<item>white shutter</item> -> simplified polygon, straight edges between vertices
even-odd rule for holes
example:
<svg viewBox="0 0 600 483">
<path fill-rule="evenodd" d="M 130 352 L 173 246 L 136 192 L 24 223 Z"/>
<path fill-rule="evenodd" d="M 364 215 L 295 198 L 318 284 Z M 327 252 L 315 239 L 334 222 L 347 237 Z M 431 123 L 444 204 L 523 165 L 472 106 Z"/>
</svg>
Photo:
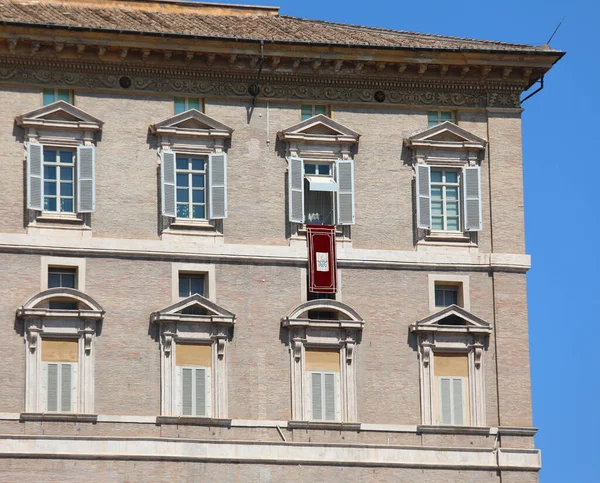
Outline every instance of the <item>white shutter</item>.
<svg viewBox="0 0 600 483">
<path fill-rule="evenodd" d="M 482 228 L 482 215 L 481 192 L 481 171 L 479 166 L 463 167 L 464 206 L 464 213 L 465 219 L 464 221 L 465 231 L 480 231 Z"/>
<path fill-rule="evenodd" d="M 336 420 L 336 373 L 324 373 L 324 388 L 325 416 L 325 420 L 332 421 Z"/>
<path fill-rule="evenodd" d="M 464 399 L 463 378 L 452 378 L 452 395 L 453 417 L 453 424 L 458 425 L 465 425 L 464 416 Z"/>
<path fill-rule="evenodd" d="M 431 180 L 430 166 L 423 164 L 416 164 L 416 182 L 417 204 L 417 224 L 418 228 L 427 229 L 431 229 L 431 187 L 430 178 Z"/>
<path fill-rule="evenodd" d="M 47 381 L 47 387 L 46 410 L 50 412 L 54 412 L 58 411 L 59 377 L 59 365 L 55 363 L 46 363 Z"/>
<path fill-rule="evenodd" d="M 311 394 L 312 420 L 323 420 L 322 401 L 322 374 L 318 372 L 311 372 Z"/>
<path fill-rule="evenodd" d="M 78 188 L 77 197 L 77 212 L 82 213 L 88 213 L 95 212 L 95 146 L 78 146 L 77 151 L 77 184 Z"/>
<path fill-rule="evenodd" d="M 442 425 L 452 425 L 452 406 L 451 383 L 451 378 L 440 378 L 440 391 L 439 395 L 440 403 L 440 417 Z"/>
<path fill-rule="evenodd" d="M 181 389 L 182 411 L 182 416 L 193 416 L 193 388 L 192 384 L 193 378 L 193 368 L 181 368 Z"/>
<path fill-rule="evenodd" d="M 27 146 L 27 209 L 42 211 L 43 209 L 43 145 L 37 143 L 29 142 Z"/>
<path fill-rule="evenodd" d="M 206 409 L 206 369 L 202 368 L 195 368 L 195 416 L 207 416 Z"/>
<path fill-rule="evenodd" d="M 67 363 L 63 363 L 59 365 L 61 370 L 60 385 L 60 412 L 72 412 L 72 365 Z"/>
<path fill-rule="evenodd" d="M 210 195 L 209 202 L 209 219 L 223 219 L 227 218 L 227 155 L 224 153 L 209 154 L 208 178 L 209 190 Z"/>
<path fill-rule="evenodd" d="M 354 183 L 354 164 L 353 160 L 340 160 L 336 161 L 336 177 L 338 184 L 338 195 L 337 212 L 338 216 L 337 223 L 341 225 L 351 225 L 355 223 Z"/>
<path fill-rule="evenodd" d="M 161 164 L 162 206 L 162 212 L 163 216 L 176 217 L 176 156 L 173 151 L 165 150 L 161 152 Z"/>
<path fill-rule="evenodd" d="M 289 207 L 289 222 L 304 223 L 304 164 L 303 159 L 295 157 L 290 157 L 288 160 L 288 177 L 289 197 L 288 201 Z"/>
</svg>

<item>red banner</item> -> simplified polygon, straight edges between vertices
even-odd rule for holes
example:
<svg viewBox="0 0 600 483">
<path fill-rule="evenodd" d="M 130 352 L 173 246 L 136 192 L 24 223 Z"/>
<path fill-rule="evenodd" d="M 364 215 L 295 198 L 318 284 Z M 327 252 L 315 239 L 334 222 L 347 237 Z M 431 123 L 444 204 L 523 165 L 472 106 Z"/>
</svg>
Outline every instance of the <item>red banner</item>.
<svg viewBox="0 0 600 483">
<path fill-rule="evenodd" d="M 335 240 L 335 226 L 319 225 L 307 225 L 309 270 L 309 291 L 315 293 L 335 293 L 337 289 L 336 241 Z"/>
</svg>

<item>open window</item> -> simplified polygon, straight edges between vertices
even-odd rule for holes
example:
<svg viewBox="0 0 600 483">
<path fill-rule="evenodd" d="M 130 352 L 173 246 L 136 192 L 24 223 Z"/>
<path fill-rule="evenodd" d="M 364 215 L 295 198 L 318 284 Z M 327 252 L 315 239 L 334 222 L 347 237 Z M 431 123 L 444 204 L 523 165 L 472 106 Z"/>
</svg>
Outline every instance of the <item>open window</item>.
<svg viewBox="0 0 600 483">
<path fill-rule="evenodd" d="M 355 348 L 365 323 L 357 312 L 343 303 L 333 300 L 313 300 L 304 303 L 293 309 L 282 321 L 282 326 L 289 331 L 290 358 L 291 364 L 292 420 L 303 421 L 336 423 L 357 422 L 355 367 Z"/>
<path fill-rule="evenodd" d="M 60 287 L 44 291 L 31 298 L 17 310 L 17 317 L 24 321 L 24 331 L 26 338 L 26 385 L 25 413 L 55 413 L 92 414 L 94 410 L 94 376 L 95 340 L 99 323 L 103 320 L 105 312 L 97 302 L 87 295 L 75 289 Z"/>
<path fill-rule="evenodd" d="M 30 212 L 30 222 L 51 221 L 69 223 L 78 222 L 83 223 L 85 214 L 94 212 L 96 207 L 95 186 L 95 134 L 102 129 L 102 122 L 84 111 L 63 100 L 58 101 L 17 117 L 16 123 L 24 128 L 26 141 L 27 189 L 27 207 Z"/>
<path fill-rule="evenodd" d="M 481 173 L 480 164 L 486 145 L 486 141 L 451 122 L 446 121 L 411 136 L 405 140 L 406 145 L 412 149 L 416 181 L 416 226 L 422 233 L 418 238 L 472 239 L 470 234 L 482 230 Z"/>
<path fill-rule="evenodd" d="M 194 294 L 164 309 L 152 314 L 152 322 L 159 326 L 161 355 L 161 415 L 164 421 L 180 417 L 222 419 L 227 417 L 227 347 L 235 320 L 235 315 L 200 295 Z"/>
<path fill-rule="evenodd" d="M 221 220 L 227 218 L 227 158 L 225 141 L 230 138 L 234 130 L 195 109 L 189 109 L 149 127 L 151 131 L 159 138 L 160 147 L 159 152 L 161 167 L 161 207 L 166 233 L 173 234 L 185 230 L 196 229 L 198 235 L 204 229 L 204 234 L 213 236 L 222 231 Z"/>
<path fill-rule="evenodd" d="M 295 225 L 296 231 L 303 228 L 305 224 L 317 224 L 347 226 L 354 224 L 355 220 L 354 189 L 354 165 L 353 154 L 360 135 L 354 131 L 332 120 L 323 114 L 319 114 L 280 132 L 279 137 L 287 145 L 288 159 L 288 220 Z"/>
<path fill-rule="evenodd" d="M 423 425 L 465 426 L 485 426 L 486 422 L 485 406 L 484 361 L 492 328 L 490 324 L 454 304 L 412 324 L 409 330 L 418 337 L 420 367 L 421 415 Z"/>
</svg>

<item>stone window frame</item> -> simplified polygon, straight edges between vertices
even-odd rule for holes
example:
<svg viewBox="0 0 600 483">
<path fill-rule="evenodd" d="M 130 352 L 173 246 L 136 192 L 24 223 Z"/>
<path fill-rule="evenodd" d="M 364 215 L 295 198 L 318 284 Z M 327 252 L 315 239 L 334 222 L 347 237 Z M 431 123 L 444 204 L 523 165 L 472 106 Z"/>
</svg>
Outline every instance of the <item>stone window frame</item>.
<svg viewBox="0 0 600 483">
<path fill-rule="evenodd" d="M 454 304 L 411 324 L 409 331 L 417 337 L 418 346 L 421 410 L 421 424 L 425 426 L 442 426 L 435 418 L 435 406 L 438 402 L 437 390 L 435 378 L 435 353 L 443 353 L 466 354 L 468 359 L 468 368 L 469 378 L 468 389 L 469 427 L 486 427 L 486 411 L 484 369 L 485 355 L 493 328 L 489 323 Z M 441 322 L 449 316 L 457 317 L 463 321 L 464 325 L 446 325 Z"/>
<path fill-rule="evenodd" d="M 435 274 L 428 274 L 429 309 L 431 313 L 437 312 L 442 308 L 435 306 L 435 288 L 437 284 L 448 285 L 453 285 L 459 287 L 459 298 L 462 298 L 462 303 L 461 307 L 469 313 L 471 309 L 470 298 L 470 277 L 467 275 L 465 276 L 449 274 L 433 273 Z"/>
<path fill-rule="evenodd" d="M 78 291 L 85 293 L 86 289 L 85 278 L 86 280 L 86 259 L 84 258 L 58 257 L 50 256 L 41 256 L 41 291 L 48 290 L 48 275 L 50 267 L 63 268 L 76 268 L 77 280 L 76 286 Z"/>
<path fill-rule="evenodd" d="M 215 264 L 191 263 L 186 263 L 174 262 L 172 265 L 172 300 L 175 304 L 183 299 L 179 296 L 179 274 L 182 273 L 203 274 L 205 277 L 205 292 L 204 297 L 213 302 L 215 302 L 217 298 L 216 273 Z"/>
<path fill-rule="evenodd" d="M 355 423 L 358 421 L 356 385 L 356 347 L 361 339 L 364 320 L 356 311 L 347 305 L 336 300 L 319 299 L 302 303 L 290 311 L 281 321 L 281 327 L 288 329 L 290 361 L 291 401 L 291 418 L 290 425 L 298 424 L 307 425 Z M 313 421 L 309 419 L 311 412 L 309 405 L 305 360 L 305 352 L 307 348 L 312 349 L 336 349 L 340 351 L 340 385 L 339 389 L 340 421 L 332 422 Z M 342 318 L 331 320 L 310 319 L 304 316 L 310 310 L 323 310 L 337 312 Z"/>
<path fill-rule="evenodd" d="M 176 352 L 178 343 L 206 344 L 212 346 L 212 360 L 210 398 L 211 414 L 206 417 L 185 417 L 200 424 L 207 420 L 215 421 L 219 424 L 226 420 L 228 413 L 228 389 L 227 348 L 231 338 L 236 316 L 205 297 L 195 294 L 151 314 L 151 321 L 158 326 L 161 364 L 161 423 L 175 422 L 183 417 L 178 414 L 178 398 Z M 198 306 L 206 310 L 207 315 L 185 314 L 181 312 L 191 306 Z"/>
<path fill-rule="evenodd" d="M 24 129 L 24 157 L 27 162 L 29 144 L 34 143 L 40 144 L 44 147 L 59 149 L 76 149 L 76 163 L 80 162 L 78 158 L 78 148 L 89 147 L 96 148 L 96 133 L 102 132 L 103 122 L 79 108 L 65 101 L 57 101 L 19 116 L 15 120 L 17 124 Z M 52 212 L 27 209 L 29 228 L 57 228 L 63 230 L 91 231 L 89 217 L 94 210 L 78 212 L 76 205 L 73 212 Z M 77 164 L 74 169 L 74 191 L 78 183 L 77 170 Z M 93 196 L 95 205 L 95 193 Z"/>
<path fill-rule="evenodd" d="M 97 302 L 86 294 L 78 290 L 67 288 L 53 288 L 41 292 L 31 298 L 17 310 L 17 318 L 23 320 L 24 326 L 26 360 L 25 375 L 25 413 L 31 415 L 40 415 L 45 413 L 42 374 L 41 338 L 65 338 L 78 340 L 78 357 L 76 415 L 92 415 L 94 411 L 94 389 L 95 343 L 99 328 L 104 318 L 105 312 Z M 79 309 L 71 310 L 51 309 L 44 306 L 53 298 L 66 298 L 79 304 Z"/>
</svg>

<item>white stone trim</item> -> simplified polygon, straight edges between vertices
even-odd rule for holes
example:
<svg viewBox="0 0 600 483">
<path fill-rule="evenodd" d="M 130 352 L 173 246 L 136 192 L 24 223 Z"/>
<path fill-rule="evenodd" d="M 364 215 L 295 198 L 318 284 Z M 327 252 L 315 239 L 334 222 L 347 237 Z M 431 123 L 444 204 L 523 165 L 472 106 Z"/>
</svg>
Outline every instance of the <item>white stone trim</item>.
<svg viewBox="0 0 600 483">
<path fill-rule="evenodd" d="M 41 256 L 41 284 L 40 288 L 42 292 L 48 289 L 48 275 L 49 267 L 58 267 L 75 268 L 77 271 L 77 280 L 76 289 L 82 292 L 85 292 L 86 268 L 86 258 L 65 257 Z"/>
<path fill-rule="evenodd" d="M 403 446 L 320 444 L 287 442 L 257 442 L 219 441 L 211 442 L 181 439 L 104 437 L 100 438 L 43 436 L 5 435 L 0 440 L 0 458 L 26 458 L 129 460 L 176 461 L 225 463 L 235 461 L 239 463 L 266 464 L 306 464 L 332 466 L 408 467 L 475 470 L 521 470 L 538 471 L 541 466 L 541 455 L 538 449 L 492 448 L 462 448 Z"/>
<path fill-rule="evenodd" d="M 178 285 L 180 272 L 204 274 L 206 278 L 205 281 L 205 292 L 204 296 L 215 303 L 217 299 L 217 290 L 215 270 L 215 264 L 185 263 L 174 262 L 172 265 L 172 300 L 174 304 L 182 299 L 179 296 L 179 287 Z"/>
<path fill-rule="evenodd" d="M 446 283 L 453 285 L 460 285 L 463 301 L 462 307 L 467 311 L 470 311 L 470 288 L 469 283 L 470 279 L 468 275 L 464 276 L 449 274 L 434 273 L 436 274 L 428 274 L 429 300 L 429 309 L 432 313 L 440 310 L 440 307 L 436 307 L 435 302 L 435 286 L 437 282 Z"/>
</svg>

